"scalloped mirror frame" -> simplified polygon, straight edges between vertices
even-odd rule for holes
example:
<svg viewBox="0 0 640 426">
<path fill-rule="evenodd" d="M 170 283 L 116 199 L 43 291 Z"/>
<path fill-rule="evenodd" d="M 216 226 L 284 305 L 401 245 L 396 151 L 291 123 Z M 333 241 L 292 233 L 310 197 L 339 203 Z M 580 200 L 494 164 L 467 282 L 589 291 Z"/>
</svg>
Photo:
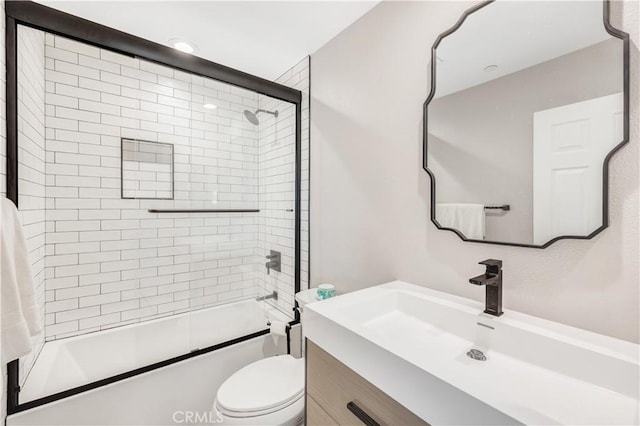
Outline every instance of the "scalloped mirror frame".
<svg viewBox="0 0 640 426">
<path fill-rule="evenodd" d="M 612 149 L 605 157 L 603 167 L 603 179 L 602 224 L 587 236 L 573 235 L 565 235 L 556 237 L 541 245 L 471 239 L 466 238 L 461 232 L 456 229 L 441 226 L 436 219 L 436 177 L 428 167 L 428 107 L 436 92 L 436 51 L 442 40 L 460 28 L 469 16 L 496 1 L 497 0 L 487 0 L 465 11 L 455 25 L 438 36 L 431 49 L 430 82 L 430 92 L 423 106 L 423 168 L 430 177 L 430 197 L 431 209 L 430 218 L 434 225 L 440 230 L 450 231 L 456 234 L 461 240 L 468 242 L 543 249 L 562 239 L 572 239 L 587 240 L 591 239 L 609 226 L 608 202 L 609 170 L 609 162 L 613 155 L 629 142 L 629 101 L 630 97 L 629 44 L 629 34 L 612 26 L 610 22 L 610 0 L 603 0 L 603 24 L 606 31 L 612 36 L 620 39 L 623 43 L 623 140 Z"/>
</svg>

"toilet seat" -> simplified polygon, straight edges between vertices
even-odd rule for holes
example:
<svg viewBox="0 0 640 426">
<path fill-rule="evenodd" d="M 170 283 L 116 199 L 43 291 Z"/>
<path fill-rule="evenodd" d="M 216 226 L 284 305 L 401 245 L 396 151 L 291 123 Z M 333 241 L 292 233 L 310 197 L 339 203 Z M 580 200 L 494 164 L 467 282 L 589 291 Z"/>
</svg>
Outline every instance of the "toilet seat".
<svg viewBox="0 0 640 426">
<path fill-rule="evenodd" d="M 304 395 L 304 360 L 294 358 L 288 355 L 266 358 L 255 362 L 239 370 L 224 382 L 218 391 L 216 401 L 216 409 L 225 416 L 238 418 L 262 416 L 282 410 L 301 400 Z"/>
</svg>

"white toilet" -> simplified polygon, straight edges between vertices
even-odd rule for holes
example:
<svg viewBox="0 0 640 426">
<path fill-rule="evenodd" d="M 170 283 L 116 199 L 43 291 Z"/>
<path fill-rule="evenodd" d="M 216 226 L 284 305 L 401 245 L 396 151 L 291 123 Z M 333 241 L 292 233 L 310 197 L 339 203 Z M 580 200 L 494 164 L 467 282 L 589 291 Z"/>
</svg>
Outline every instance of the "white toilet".
<svg viewBox="0 0 640 426">
<path fill-rule="evenodd" d="M 266 358 L 255 362 L 239 370 L 230 377 L 219 387 L 214 404 L 213 412 L 221 421 L 216 423 L 223 425 L 278 425 L 295 426 L 304 424 L 305 363 L 303 358 L 297 359 L 289 355 L 283 355 Z M 300 308 L 315 300 L 316 288 L 300 292 L 295 296 Z"/>
</svg>

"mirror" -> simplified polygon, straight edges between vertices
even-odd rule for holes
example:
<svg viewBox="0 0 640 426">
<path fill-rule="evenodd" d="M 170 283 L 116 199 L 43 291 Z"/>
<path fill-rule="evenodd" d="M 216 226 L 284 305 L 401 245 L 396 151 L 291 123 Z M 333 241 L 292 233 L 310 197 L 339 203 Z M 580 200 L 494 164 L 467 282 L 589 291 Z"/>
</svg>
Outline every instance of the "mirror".
<svg viewBox="0 0 640 426">
<path fill-rule="evenodd" d="M 431 178 L 432 220 L 438 228 L 456 232 L 463 240 L 544 248 L 560 238 L 590 238 L 607 226 L 607 168 L 609 156 L 628 141 L 628 36 L 609 24 L 609 3 L 597 1 L 496 1 L 482 3 L 466 12 L 454 27 L 439 37 L 432 49 L 431 91 L 424 108 L 424 166 Z"/>
</svg>

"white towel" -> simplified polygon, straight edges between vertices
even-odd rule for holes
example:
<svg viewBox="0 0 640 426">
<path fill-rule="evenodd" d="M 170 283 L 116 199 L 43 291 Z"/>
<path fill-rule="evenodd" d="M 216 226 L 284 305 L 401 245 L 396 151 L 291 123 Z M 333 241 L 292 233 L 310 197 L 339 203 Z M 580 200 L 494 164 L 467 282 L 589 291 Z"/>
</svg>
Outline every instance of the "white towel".
<svg viewBox="0 0 640 426">
<path fill-rule="evenodd" d="M 442 227 L 451 228 L 455 229 L 462 233 L 467 239 L 482 240 L 485 236 L 485 214 L 484 205 L 480 204 L 462 203 L 438 203 L 436 206 L 436 219 Z"/>
<path fill-rule="evenodd" d="M 2 344 L 2 362 L 6 363 L 29 353 L 32 349 L 32 341 L 31 337 L 41 333 L 41 323 L 36 298 L 32 271 L 26 242 L 20 221 L 18 212 L 13 202 L 3 197 L 0 201 L 0 279 L 1 315 L 0 332 Z"/>
</svg>

